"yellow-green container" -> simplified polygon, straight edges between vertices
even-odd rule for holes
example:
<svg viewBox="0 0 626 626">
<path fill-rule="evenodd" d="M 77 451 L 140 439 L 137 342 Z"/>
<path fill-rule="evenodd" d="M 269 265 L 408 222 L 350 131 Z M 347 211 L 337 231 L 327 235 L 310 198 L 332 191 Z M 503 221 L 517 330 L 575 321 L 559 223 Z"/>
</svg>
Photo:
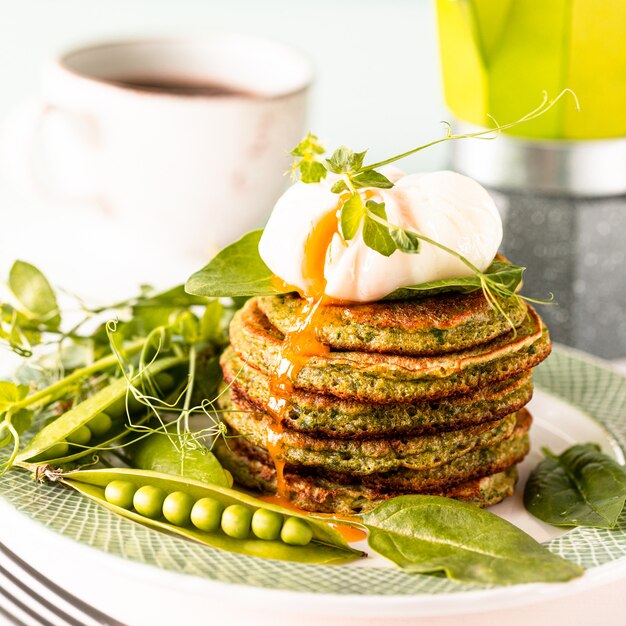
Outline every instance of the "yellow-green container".
<svg viewBox="0 0 626 626">
<path fill-rule="evenodd" d="M 626 0 L 437 0 L 437 6 L 445 99 L 457 119 L 480 126 L 490 126 L 489 113 L 501 124 L 517 120 L 540 104 L 543 90 L 553 98 L 565 88 L 572 88 L 580 100 L 581 112 L 565 100 L 537 119 L 511 129 L 508 133 L 531 138 L 558 139 L 588 139 L 626 136 Z"/>
</svg>

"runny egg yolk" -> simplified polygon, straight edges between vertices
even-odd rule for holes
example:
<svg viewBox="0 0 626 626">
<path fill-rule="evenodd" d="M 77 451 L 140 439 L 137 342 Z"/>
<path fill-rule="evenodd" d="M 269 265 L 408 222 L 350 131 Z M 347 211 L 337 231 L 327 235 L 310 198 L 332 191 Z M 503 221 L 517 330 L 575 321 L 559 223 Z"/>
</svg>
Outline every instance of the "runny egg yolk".
<svg viewBox="0 0 626 626">
<path fill-rule="evenodd" d="M 338 221 L 335 209 L 323 217 L 310 232 L 305 245 L 302 271 L 307 281 L 307 292 L 301 295 L 306 298 L 301 317 L 296 328 L 287 333 L 281 346 L 279 362 L 270 380 L 270 390 L 269 407 L 273 414 L 273 420 L 266 437 L 266 446 L 276 468 L 277 492 L 279 496 L 287 496 L 284 477 L 284 456 L 282 448 L 282 439 L 283 421 L 287 419 L 289 407 L 289 397 L 293 389 L 293 383 L 309 358 L 329 354 L 330 348 L 318 340 L 316 334 L 316 320 L 324 303 L 328 300 L 324 295 L 326 283 L 324 271 L 328 249 L 334 236 L 338 231 Z"/>
</svg>

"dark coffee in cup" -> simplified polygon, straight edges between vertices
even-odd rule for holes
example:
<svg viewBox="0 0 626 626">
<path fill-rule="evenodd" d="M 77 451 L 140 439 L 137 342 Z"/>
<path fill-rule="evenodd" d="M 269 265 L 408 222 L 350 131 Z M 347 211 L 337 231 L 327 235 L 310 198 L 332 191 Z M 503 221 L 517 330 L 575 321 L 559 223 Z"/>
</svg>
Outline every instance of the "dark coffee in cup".
<svg viewBox="0 0 626 626">
<path fill-rule="evenodd" d="M 131 89 L 155 93 L 168 93 L 189 96 L 234 97 L 246 97 L 253 98 L 258 97 L 253 92 L 244 90 L 222 83 L 179 76 L 143 76 L 140 75 L 109 80 L 113 84 Z"/>
</svg>

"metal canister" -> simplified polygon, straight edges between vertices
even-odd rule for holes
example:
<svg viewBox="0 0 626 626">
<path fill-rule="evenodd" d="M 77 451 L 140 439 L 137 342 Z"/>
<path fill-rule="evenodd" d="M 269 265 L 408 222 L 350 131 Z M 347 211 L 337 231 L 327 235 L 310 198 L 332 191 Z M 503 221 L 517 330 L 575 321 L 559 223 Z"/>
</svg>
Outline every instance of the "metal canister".
<svg viewBox="0 0 626 626">
<path fill-rule="evenodd" d="M 436 0 L 445 100 L 463 132 L 465 126 L 488 127 L 520 120 L 540 103 L 542 91 L 553 99 L 566 88 L 575 92 L 581 105 L 578 111 L 569 97 L 531 121 L 518 124 L 493 141 L 462 140 L 454 142 L 452 166 L 493 190 L 505 220 L 504 252 L 514 262 L 527 266 L 525 293 L 541 298 L 554 291 L 556 304 L 540 309 L 556 340 L 605 357 L 626 357 L 626 115 L 626 46 L 622 45 L 626 19 L 626 3 L 622 0 Z"/>
<path fill-rule="evenodd" d="M 526 266 L 524 293 L 541 299 L 554 292 L 554 303 L 540 308 L 555 340 L 607 358 L 626 357 L 626 138 L 582 141 L 552 140 L 531 140 L 503 135 L 492 141 L 459 140 L 453 143 L 452 168 L 476 179 L 491 190 L 503 216 L 504 232 L 503 252 L 513 262 Z"/>
</svg>

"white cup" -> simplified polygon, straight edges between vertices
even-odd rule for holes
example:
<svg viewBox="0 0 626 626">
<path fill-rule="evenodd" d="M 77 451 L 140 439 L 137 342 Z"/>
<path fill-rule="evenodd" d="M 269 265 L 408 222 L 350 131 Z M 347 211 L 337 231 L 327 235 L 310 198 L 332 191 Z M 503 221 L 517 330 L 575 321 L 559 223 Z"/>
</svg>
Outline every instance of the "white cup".
<svg viewBox="0 0 626 626">
<path fill-rule="evenodd" d="M 204 260 L 247 230 L 261 226 L 286 183 L 283 175 L 289 164 L 288 151 L 299 141 L 305 129 L 308 89 L 312 75 L 310 63 L 301 54 L 280 43 L 244 35 L 218 34 L 201 39 L 128 40 L 84 47 L 64 54 L 45 70 L 42 101 L 24 108 L 9 121 L 3 148 L 11 177 L 24 179 L 49 198 L 94 201 L 124 228 L 131 228 L 138 237 L 150 237 L 173 253 Z M 132 84 L 137 80 L 158 82 L 173 79 L 180 82 L 215 84 L 229 91 L 220 95 L 180 93 L 163 89 L 153 90 Z"/>
</svg>

